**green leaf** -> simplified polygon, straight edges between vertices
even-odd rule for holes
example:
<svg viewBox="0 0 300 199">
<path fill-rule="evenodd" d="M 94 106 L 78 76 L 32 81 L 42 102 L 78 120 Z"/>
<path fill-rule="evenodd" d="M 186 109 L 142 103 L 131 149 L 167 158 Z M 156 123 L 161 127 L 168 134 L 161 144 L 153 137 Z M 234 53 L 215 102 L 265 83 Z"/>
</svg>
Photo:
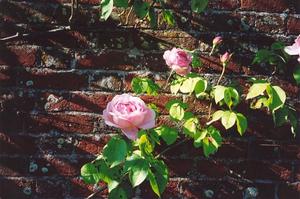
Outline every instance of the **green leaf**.
<svg viewBox="0 0 300 199">
<path fill-rule="evenodd" d="M 291 109 L 289 109 L 289 113 L 288 117 L 290 121 L 291 127 L 291 131 L 295 138 L 297 134 L 297 132 L 298 134 L 300 129 L 299 128 L 298 119 L 296 111 L 295 111 Z"/>
<path fill-rule="evenodd" d="M 207 81 L 205 80 L 199 80 L 196 84 L 194 89 L 196 97 L 198 98 L 199 97 L 204 93 L 207 88 Z"/>
<path fill-rule="evenodd" d="M 105 161 L 102 159 L 100 159 L 95 162 L 95 165 L 97 169 L 97 173 L 94 173 L 93 176 L 96 180 L 97 182 L 101 180 L 107 183 L 109 192 L 118 186 L 120 181 L 122 170 L 121 172 L 121 167 L 117 167 L 109 168 Z"/>
<path fill-rule="evenodd" d="M 197 131 L 197 132 L 194 138 L 194 144 L 193 142 L 194 147 L 198 148 L 198 147 L 202 146 L 202 142 L 203 140 L 206 136 L 208 132 L 207 129 L 202 129 L 201 131 Z"/>
<path fill-rule="evenodd" d="M 262 49 L 257 52 L 253 61 L 252 64 L 256 64 L 261 63 L 268 62 L 270 57 L 272 56 L 272 52 L 266 49 Z"/>
<path fill-rule="evenodd" d="M 142 19 L 148 14 L 150 5 L 148 2 L 144 2 L 140 0 L 135 0 L 133 6 L 134 11 L 137 16 L 138 17 Z"/>
<path fill-rule="evenodd" d="M 168 127 L 169 126 L 163 125 L 161 126 L 156 128 L 153 130 L 157 132 L 159 136 L 161 136 L 163 140 L 168 144 L 166 145 L 170 145 L 173 144 L 176 140 L 178 136 L 178 131 L 176 129 Z"/>
<path fill-rule="evenodd" d="M 295 67 L 293 72 L 293 76 L 297 84 L 300 85 L 300 65 L 298 65 L 300 64 L 296 65 L 296 67 Z"/>
<path fill-rule="evenodd" d="M 214 93 L 215 103 L 218 104 L 218 102 L 219 102 L 224 99 L 224 93 L 226 89 L 224 86 L 215 86 L 214 89 Z"/>
<path fill-rule="evenodd" d="M 191 137 L 195 137 L 195 136 L 198 130 L 199 122 L 199 120 L 195 117 L 191 117 L 193 118 L 189 118 L 188 121 L 187 119 L 183 126 L 183 130 L 185 134 Z"/>
<path fill-rule="evenodd" d="M 208 122 L 207 121 L 207 125 L 209 125 L 214 122 L 218 120 L 223 116 L 224 112 L 225 111 L 219 110 L 215 112 L 214 113 L 212 116 L 212 120 Z"/>
<path fill-rule="evenodd" d="M 274 110 L 273 116 L 273 120 L 276 127 L 282 126 L 284 123 L 288 122 L 289 111 L 287 107 L 286 108 L 285 106 L 281 108 L 276 110 L 275 112 Z"/>
<path fill-rule="evenodd" d="M 232 106 L 236 106 L 239 102 L 239 94 L 236 89 L 229 87 L 227 87 L 224 92 L 224 101 L 227 105 L 229 108 L 230 110 Z"/>
<path fill-rule="evenodd" d="M 251 103 L 250 108 L 255 109 L 259 109 L 263 107 L 263 106 L 267 106 L 268 100 L 266 97 L 262 97 L 260 98 L 255 102 Z"/>
<path fill-rule="evenodd" d="M 148 172 L 148 179 L 150 183 L 150 185 L 152 189 L 154 192 L 155 193 L 160 197 L 161 197 L 159 189 L 159 186 L 153 173 L 150 169 Z"/>
<path fill-rule="evenodd" d="M 240 135 L 242 136 L 246 130 L 248 126 L 247 119 L 243 114 L 239 113 L 236 114 L 237 129 Z"/>
<path fill-rule="evenodd" d="M 90 184 L 94 184 L 98 182 L 98 180 L 97 182 L 93 176 L 93 174 L 97 173 L 97 169 L 96 169 L 95 165 L 92 164 L 92 163 L 88 163 L 84 165 L 81 168 L 81 176 L 82 176 L 85 183 Z"/>
<path fill-rule="evenodd" d="M 270 84 L 268 83 L 254 83 L 250 88 L 248 93 L 246 97 L 246 100 L 254 98 L 260 95 L 264 95 L 264 93 L 267 88 Z"/>
<path fill-rule="evenodd" d="M 182 120 L 184 116 L 185 111 L 184 110 L 186 107 L 187 109 L 187 104 L 182 102 L 178 100 L 170 100 L 166 105 L 166 106 L 169 111 L 169 112 L 171 119 L 173 119 L 177 121 L 180 120 Z"/>
<path fill-rule="evenodd" d="M 146 133 L 142 135 L 141 135 L 137 141 L 139 145 L 139 148 L 143 153 L 150 154 L 153 152 L 154 148 L 153 144 L 151 143 Z"/>
<path fill-rule="evenodd" d="M 272 111 L 272 112 L 282 107 L 284 104 L 286 100 L 286 95 L 284 91 L 284 90 L 277 86 L 271 86 L 271 89 L 267 89 L 268 93 L 270 97 L 270 102 L 269 107 Z"/>
<path fill-rule="evenodd" d="M 171 10 L 167 10 L 163 9 L 163 18 L 166 23 L 171 26 L 174 26 L 175 24 L 175 19 Z"/>
<path fill-rule="evenodd" d="M 199 53 L 195 52 L 192 54 L 192 67 L 195 68 L 203 66 L 202 65 L 202 63 L 199 57 Z"/>
<path fill-rule="evenodd" d="M 158 94 L 159 86 L 150 79 L 148 78 L 140 78 L 136 77 L 132 79 L 131 84 L 133 90 L 136 94 L 147 93 L 148 95 L 152 95 L 156 96 Z"/>
<path fill-rule="evenodd" d="M 225 128 L 225 129 L 229 129 L 230 128 L 235 124 L 236 120 L 236 114 L 233 112 L 229 111 L 225 111 L 222 116 L 221 122 L 222 124 Z"/>
<path fill-rule="evenodd" d="M 149 166 L 148 162 L 144 159 L 140 158 L 142 159 L 136 159 L 134 163 L 130 169 L 129 176 L 130 181 L 133 187 L 135 187 L 139 185 L 147 178 Z"/>
<path fill-rule="evenodd" d="M 222 142 L 222 138 L 219 131 L 215 128 L 211 126 L 210 125 L 207 129 L 208 135 L 207 133 L 207 137 L 204 138 L 202 143 L 204 154 L 207 157 L 212 154 L 216 152 L 220 146 Z"/>
<path fill-rule="evenodd" d="M 118 187 L 114 189 L 109 193 L 108 199 L 126 199 L 128 198 L 126 193 L 124 189 L 122 187 Z"/>
<path fill-rule="evenodd" d="M 150 7 L 149 11 L 149 15 L 148 15 L 149 17 L 150 25 L 152 29 L 156 29 L 157 27 L 157 20 L 158 22 L 157 16 L 155 12 L 155 9 L 152 7 Z"/>
<path fill-rule="evenodd" d="M 123 162 L 124 162 L 127 152 L 127 146 L 126 142 L 122 139 L 118 137 L 112 137 L 103 150 L 103 156 L 110 165 L 111 168 L 120 164 Z"/>
<path fill-rule="evenodd" d="M 192 0 L 191 3 L 191 8 L 193 12 L 200 13 L 204 11 L 208 4 L 208 0 Z"/>
<path fill-rule="evenodd" d="M 182 84 L 185 79 L 186 78 L 179 78 L 177 79 L 176 79 L 171 82 L 170 89 L 172 94 L 177 94 Z"/>
<path fill-rule="evenodd" d="M 127 8 L 128 6 L 128 0 L 114 0 L 114 5 L 117 7 Z"/>
<path fill-rule="evenodd" d="M 151 163 L 152 173 L 153 173 L 155 177 L 156 183 L 158 185 L 159 193 L 161 194 L 157 194 L 156 191 L 154 191 L 156 194 L 160 196 L 164 191 L 168 182 L 169 176 L 168 170 L 166 165 L 165 165 L 163 161 L 159 160 L 155 160 Z"/>
<path fill-rule="evenodd" d="M 271 49 L 274 50 L 280 50 L 284 49 L 285 45 L 283 42 L 275 42 L 271 45 Z"/>
<path fill-rule="evenodd" d="M 114 1 L 112 0 L 102 0 L 101 3 L 101 19 L 107 20 L 109 17 L 113 9 L 113 5 Z"/>
</svg>

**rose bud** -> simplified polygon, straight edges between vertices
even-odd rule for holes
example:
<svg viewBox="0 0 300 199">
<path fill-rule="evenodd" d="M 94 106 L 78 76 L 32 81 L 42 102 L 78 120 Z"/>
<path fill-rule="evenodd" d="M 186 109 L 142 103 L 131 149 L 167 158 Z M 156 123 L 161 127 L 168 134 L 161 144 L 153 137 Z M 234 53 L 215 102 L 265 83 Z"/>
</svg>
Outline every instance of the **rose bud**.
<svg viewBox="0 0 300 199">
<path fill-rule="evenodd" d="M 225 66 L 226 66 L 230 60 L 233 54 L 231 53 L 230 55 L 227 51 L 226 53 L 220 56 L 220 60 L 224 67 Z"/>
<path fill-rule="evenodd" d="M 192 62 L 192 58 L 190 54 L 183 50 L 178 48 L 173 48 L 172 50 L 168 50 L 164 52 L 163 58 L 165 59 L 167 65 L 178 74 L 182 76 L 184 76 L 191 72 L 191 68 L 190 63 Z"/>
</svg>

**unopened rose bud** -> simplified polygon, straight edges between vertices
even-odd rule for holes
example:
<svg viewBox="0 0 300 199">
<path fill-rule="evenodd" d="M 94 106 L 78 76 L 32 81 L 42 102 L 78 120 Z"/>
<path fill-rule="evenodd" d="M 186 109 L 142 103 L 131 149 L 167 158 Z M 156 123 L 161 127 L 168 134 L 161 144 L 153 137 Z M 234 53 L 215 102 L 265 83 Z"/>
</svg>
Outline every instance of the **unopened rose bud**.
<svg viewBox="0 0 300 199">
<path fill-rule="evenodd" d="M 218 36 L 214 38 L 213 41 L 213 46 L 216 46 L 222 43 L 222 41 L 223 41 L 221 36 Z"/>
<path fill-rule="evenodd" d="M 232 55 L 233 54 L 229 54 L 227 51 L 226 53 L 220 56 L 220 60 L 222 64 L 226 66 L 230 60 Z"/>
</svg>

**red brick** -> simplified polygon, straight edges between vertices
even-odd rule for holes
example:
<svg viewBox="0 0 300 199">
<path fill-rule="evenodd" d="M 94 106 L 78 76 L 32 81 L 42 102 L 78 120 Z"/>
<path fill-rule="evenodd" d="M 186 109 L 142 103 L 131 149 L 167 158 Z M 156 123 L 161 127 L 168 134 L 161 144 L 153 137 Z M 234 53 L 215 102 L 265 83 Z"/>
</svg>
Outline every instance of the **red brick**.
<svg viewBox="0 0 300 199">
<path fill-rule="evenodd" d="M 96 191 L 93 185 L 89 185 L 85 183 L 84 182 L 83 180 L 77 177 L 78 178 L 72 178 L 70 179 L 71 183 L 70 190 L 70 195 L 73 197 L 87 197 Z M 101 192 L 97 194 L 96 195 L 97 198 L 107 198 L 108 191 L 106 189 Z M 101 187 L 105 186 L 105 184 L 100 182 L 98 186 Z"/>
<path fill-rule="evenodd" d="M 1 47 L 0 50 L 0 65 L 5 65 L 15 67 L 19 66 L 23 66 L 27 67 L 34 66 L 37 60 L 37 50 L 35 47 L 29 46 L 17 46 L 19 47 L 14 46 L 12 47 L 5 47 L 7 48 Z"/>
<path fill-rule="evenodd" d="M 282 0 L 275 0 L 277 1 L 271 0 L 267 0 L 263 1 L 257 0 L 241 0 L 241 9 L 246 10 L 264 11 L 269 12 L 281 12 L 287 9 L 288 9 L 288 4 L 286 1 Z"/>
<path fill-rule="evenodd" d="M 300 157 L 300 146 L 298 144 L 294 143 L 283 143 L 285 144 L 281 144 L 280 149 L 281 154 L 281 158 L 288 159 L 298 159 L 299 161 Z"/>
<path fill-rule="evenodd" d="M 36 186 L 35 185 L 36 181 L 31 179 L 5 179 L 1 178 L 0 181 L 0 188 L 1 186 L 0 193 L 0 197 L 3 198 L 10 198 L 27 199 L 32 198 L 32 194 L 27 195 L 23 192 L 25 188 L 26 189 L 30 189 L 33 194 L 35 191 Z"/>
<path fill-rule="evenodd" d="M 45 69 L 43 70 L 37 69 L 33 69 L 31 70 L 25 70 L 20 72 L 19 76 L 18 85 L 22 87 L 36 88 L 51 89 L 71 89 L 73 90 L 83 88 L 88 86 L 88 78 L 86 75 L 82 74 L 78 74 L 70 72 L 60 72 L 58 73 L 54 71 Z"/>
<path fill-rule="evenodd" d="M 16 135 L 9 135 L 2 133 L 0 133 L 0 154 L 11 155 L 23 154 L 28 155 L 32 155 L 36 153 L 38 149 L 37 146 L 37 139 L 33 137 L 28 136 Z"/>
<path fill-rule="evenodd" d="M 18 133 L 23 131 L 24 118 L 22 117 L 20 113 L 12 110 L 7 110 L 9 111 L 0 111 L 0 132 L 7 134 L 14 133 Z"/>
<path fill-rule="evenodd" d="M 240 1 L 238 0 L 211 0 L 213 1 L 209 1 L 208 8 L 220 9 L 233 10 L 239 8 L 240 4 Z"/>
<path fill-rule="evenodd" d="M 287 29 L 288 33 L 293 34 L 300 34 L 300 19 L 299 15 L 294 15 L 296 16 L 291 16 L 288 18 L 287 25 Z"/>
<path fill-rule="evenodd" d="M 279 185 L 278 193 L 278 197 L 281 198 L 299 198 L 300 196 L 300 186 L 299 182 L 294 183 L 296 184 L 289 184 L 291 185 L 285 184 L 283 184 Z"/>
<path fill-rule="evenodd" d="M 96 116 L 84 115 L 75 115 L 60 113 L 62 114 L 48 114 L 38 113 L 36 114 L 28 114 L 24 115 L 25 125 L 25 132 L 30 133 L 45 133 L 45 132 L 49 133 L 52 131 L 60 131 L 74 134 L 75 133 L 83 134 L 87 134 L 95 132 L 101 129 L 99 120 L 100 118 Z"/>
</svg>

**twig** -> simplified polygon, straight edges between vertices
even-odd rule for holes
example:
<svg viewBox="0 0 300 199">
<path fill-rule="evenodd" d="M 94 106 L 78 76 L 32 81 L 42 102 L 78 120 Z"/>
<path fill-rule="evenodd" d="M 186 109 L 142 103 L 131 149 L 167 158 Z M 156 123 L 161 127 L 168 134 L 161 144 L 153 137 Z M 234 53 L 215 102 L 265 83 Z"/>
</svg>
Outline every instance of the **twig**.
<svg viewBox="0 0 300 199">
<path fill-rule="evenodd" d="M 131 15 L 133 8 L 134 7 L 131 7 L 126 17 L 125 25 L 128 25 L 129 19 L 130 14 Z"/>
<path fill-rule="evenodd" d="M 174 71 L 173 69 L 172 69 L 168 77 L 164 86 L 164 89 L 166 89 L 168 85 L 168 83 Z"/>
<path fill-rule="evenodd" d="M 78 0 L 71 0 L 72 5 L 71 8 L 71 13 L 69 18 L 69 22 L 72 23 L 74 20 L 76 13 L 77 7 L 78 9 Z"/>
<path fill-rule="evenodd" d="M 217 87 L 220 83 L 220 82 L 224 75 L 226 67 L 226 64 L 223 64 L 223 66 L 221 74 L 218 79 L 217 81 L 217 85 L 216 83 Z M 208 113 L 207 120 L 209 120 L 211 116 L 212 102 L 210 102 L 209 109 L 208 108 Z"/>
<path fill-rule="evenodd" d="M 47 33 L 53 33 L 62 31 L 71 30 L 71 27 L 69 26 L 62 26 L 64 27 L 60 27 L 52 29 L 45 31 L 36 32 L 26 33 L 22 33 L 22 34 L 18 32 L 14 35 L 2 38 L 0 38 L 0 41 L 8 41 L 19 38 L 23 38 L 31 36 L 36 36 Z"/>
<path fill-rule="evenodd" d="M 156 156 L 155 157 L 156 159 L 159 158 L 164 154 L 170 150 L 184 143 L 190 139 L 188 138 L 186 138 L 177 143 L 167 148 L 160 153 Z"/>
<path fill-rule="evenodd" d="M 91 194 L 87 197 L 84 199 L 91 199 L 92 198 L 97 194 L 103 191 L 108 187 L 106 185 L 97 190 L 93 193 Z"/>
</svg>

